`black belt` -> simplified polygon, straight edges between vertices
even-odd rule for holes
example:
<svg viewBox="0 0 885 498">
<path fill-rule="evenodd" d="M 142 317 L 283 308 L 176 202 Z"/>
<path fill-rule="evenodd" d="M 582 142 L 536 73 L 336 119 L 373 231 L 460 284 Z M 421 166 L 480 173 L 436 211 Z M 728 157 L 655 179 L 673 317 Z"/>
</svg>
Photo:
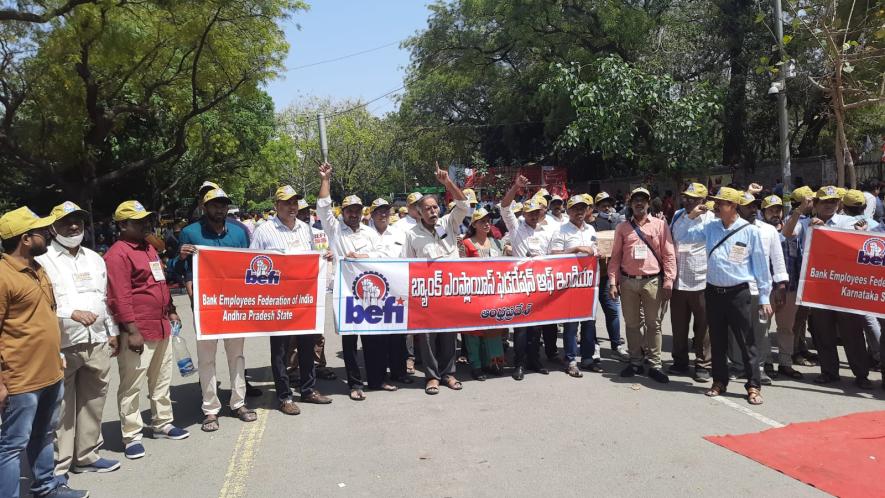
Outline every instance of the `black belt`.
<svg viewBox="0 0 885 498">
<path fill-rule="evenodd" d="M 733 286 L 727 287 L 722 287 L 713 285 L 708 283 L 706 288 L 710 291 L 717 294 L 725 294 L 742 290 L 750 288 L 748 283 L 744 283 Z"/>
<path fill-rule="evenodd" d="M 649 275 L 644 275 L 638 276 L 630 275 L 621 270 L 620 273 L 622 276 L 627 278 L 639 280 L 644 279 L 648 279 L 658 277 L 661 273 Z"/>
</svg>

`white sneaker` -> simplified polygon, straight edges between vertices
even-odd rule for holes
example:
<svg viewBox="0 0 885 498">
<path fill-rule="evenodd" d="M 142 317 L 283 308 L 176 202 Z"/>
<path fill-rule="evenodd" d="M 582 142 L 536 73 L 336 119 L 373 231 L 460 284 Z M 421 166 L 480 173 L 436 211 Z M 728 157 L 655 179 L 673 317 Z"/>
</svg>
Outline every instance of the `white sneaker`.
<svg viewBox="0 0 885 498">
<path fill-rule="evenodd" d="M 629 362 L 630 358 L 629 354 L 625 345 L 622 344 L 617 346 L 615 350 L 612 351 L 612 356 L 613 358 L 625 363 Z"/>
<path fill-rule="evenodd" d="M 601 349 L 598 343 L 595 345 L 594 352 L 591 358 L 595 361 L 601 359 Z"/>
</svg>

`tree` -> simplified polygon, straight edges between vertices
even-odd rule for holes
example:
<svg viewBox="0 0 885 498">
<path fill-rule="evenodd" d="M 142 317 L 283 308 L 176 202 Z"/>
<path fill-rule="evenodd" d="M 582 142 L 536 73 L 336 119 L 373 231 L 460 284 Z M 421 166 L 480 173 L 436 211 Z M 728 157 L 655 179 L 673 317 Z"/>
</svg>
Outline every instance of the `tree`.
<svg viewBox="0 0 885 498">
<path fill-rule="evenodd" d="M 586 144 L 594 152 L 600 153 L 604 159 L 625 159 L 635 161 L 644 172 L 669 173 L 695 170 L 714 165 L 719 153 L 710 145 L 716 143 L 719 127 L 717 119 L 721 106 L 715 92 L 703 84 L 681 84 L 666 76 L 660 76 L 645 72 L 615 56 L 599 59 L 584 70 L 578 65 L 556 65 L 557 74 L 546 88 L 559 91 L 568 95 L 577 118 L 566 127 L 558 142 L 561 147 L 575 148 Z"/>
<path fill-rule="evenodd" d="M 61 186 L 65 194 L 90 208 L 97 192 L 138 174 L 178 162 L 202 136 L 193 130 L 202 117 L 236 98 L 247 100 L 256 98 L 259 84 L 273 76 L 280 67 L 288 47 L 278 23 L 305 4 L 290 0 L 268 0 L 181 2 L 150 0 L 138 3 L 101 1 L 82 4 L 45 23 L 0 22 L 0 150 L 10 163 L 24 171 L 28 177 Z"/>
<path fill-rule="evenodd" d="M 802 35 L 814 49 L 818 63 L 805 70 L 810 83 L 825 95 L 835 125 L 834 144 L 838 185 L 856 187 L 857 181 L 847 128 L 848 115 L 853 111 L 869 107 L 885 105 L 885 12 L 880 3 L 874 0 L 788 0 L 786 6 L 792 17 L 791 22 L 794 34 L 784 36 L 787 43 L 796 35 Z"/>
</svg>

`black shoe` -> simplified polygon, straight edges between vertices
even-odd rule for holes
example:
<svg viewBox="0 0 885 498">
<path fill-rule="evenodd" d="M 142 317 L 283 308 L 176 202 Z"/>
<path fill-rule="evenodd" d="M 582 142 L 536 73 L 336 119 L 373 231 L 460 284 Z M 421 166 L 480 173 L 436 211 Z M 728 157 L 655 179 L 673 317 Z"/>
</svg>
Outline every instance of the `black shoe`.
<svg viewBox="0 0 885 498">
<path fill-rule="evenodd" d="M 263 391 L 259 388 L 256 387 L 252 385 L 248 382 L 246 382 L 246 397 L 258 397 L 262 395 Z"/>
<path fill-rule="evenodd" d="M 689 374 L 690 370 L 689 366 L 676 364 L 675 363 L 668 368 L 667 373 L 673 375 L 685 375 Z"/>
<path fill-rule="evenodd" d="M 855 383 L 856 386 L 862 389 L 871 389 L 873 388 L 873 384 L 868 378 L 864 377 L 862 378 L 856 378 Z"/>
<path fill-rule="evenodd" d="M 669 377 L 665 374 L 658 368 L 650 368 L 648 371 L 648 376 L 654 380 L 660 383 L 669 383 Z"/>
<path fill-rule="evenodd" d="M 475 368 L 471 370 L 471 375 L 473 379 L 479 381 L 484 381 L 488 379 L 482 370 L 477 368 Z"/>
<path fill-rule="evenodd" d="M 701 368 L 695 368 L 693 378 L 694 381 L 701 383 L 705 383 L 711 380 L 710 374 L 708 370 Z"/>
<path fill-rule="evenodd" d="M 592 361 L 587 363 L 581 363 L 579 368 L 582 370 L 588 371 L 596 373 L 603 373 L 604 371 L 599 363 L 599 362 Z"/>
<path fill-rule="evenodd" d="M 512 375 L 513 379 L 518 381 L 522 381 L 525 377 L 524 368 L 520 366 L 516 366 Z"/>
<path fill-rule="evenodd" d="M 540 363 L 536 363 L 528 366 L 528 369 L 537 373 L 544 374 L 542 375 L 547 375 L 549 374 L 549 370 L 543 367 Z"/>
<path fill-rule="evenodd" d="M 773 364 L 771 363 L 765 363 L 763 367 L 763 372 L 772 378 L 776 378 L 778 377 L 778 373 Z"/>
<path fill-rule="evenodd" d="M 620 377 L 632 377 L 637 374 L 643 374 L 645 369 L 641 366 L 629 365 L 623 369 L 620 373 Z"/>
</svg>

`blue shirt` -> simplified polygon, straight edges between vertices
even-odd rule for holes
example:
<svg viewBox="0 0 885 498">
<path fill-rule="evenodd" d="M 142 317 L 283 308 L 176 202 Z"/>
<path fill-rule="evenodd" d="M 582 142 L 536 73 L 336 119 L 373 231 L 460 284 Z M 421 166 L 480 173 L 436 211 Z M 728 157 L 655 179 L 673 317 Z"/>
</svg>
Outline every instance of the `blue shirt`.
<svg viewBox="0 0 885 498">
<path fill-rule="evenodd" d="M 755 281 L 758 287 L 760 304 L 769 304 L 769 297 L 772 286 L 768 259 L 765 255 L 760 234 L 757 227 L 751 225 L 734 234 L 712 252 L 713 247 L 731 232 L 747 224 L 746 220 L 738 218 L 727 230 L 719 219 L 706 224 L 697 224 L 687 228 L 684 224 L 676 229 L 679 239 L 689 243 L 706 243 L 708 258 L 707 283 L 719 287 L 730 287 Z"/>
<path fill-rule="evenodd" d="M 225 220 L 225 228 L 221 235 L 214 232 L 206 222 L 204 217 L 198 221 L 190 224 L 182 230 L 179 238 L 182 245 L 186 244 L 219 247 L 249 248 L 249 239 L 247 230 L 229 220 Z M 192 256 L 184 260 L 179 260 L 176 265 L 176 270 L 183 275 L 186 282 L 193 281 Z"/>
</svg>

